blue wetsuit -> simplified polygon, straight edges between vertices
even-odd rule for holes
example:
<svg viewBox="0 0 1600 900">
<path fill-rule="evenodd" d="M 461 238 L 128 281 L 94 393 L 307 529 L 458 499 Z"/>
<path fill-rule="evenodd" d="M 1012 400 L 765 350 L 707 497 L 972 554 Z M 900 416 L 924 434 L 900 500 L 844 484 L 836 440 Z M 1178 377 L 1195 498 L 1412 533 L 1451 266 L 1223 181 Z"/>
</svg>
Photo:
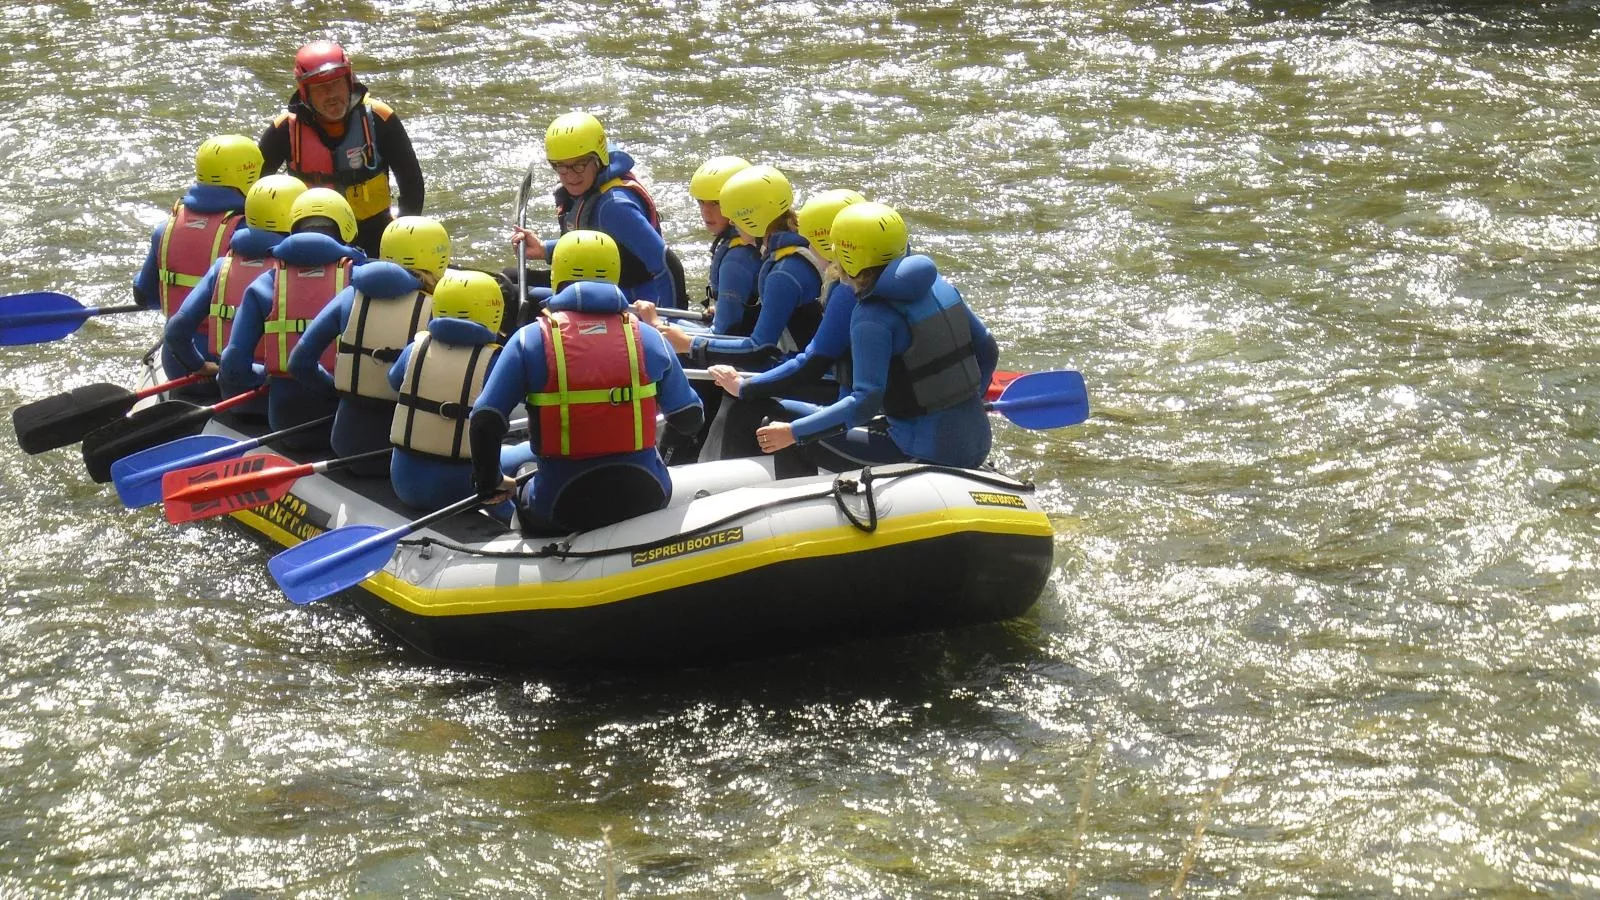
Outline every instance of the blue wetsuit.
<svg viewBox="0 0 1600 900">
<path fill-rule="evenodd" d="M 761 266 L 760 250 L 755 244 L 744 243 L 734 246 L 731 242 L 738 238 L 738 231 L 731 225 L 714 241 L 708 279 L 708 294 L 714 305 L 714 315 L 711 329 L 712 333 L 724 335 L 747 335 L 746 315 L 757 300 L 757 279 Z"/>
<path fill-rule="evenodd" d="M 887 433 L 859 429 L 881 411 L 890 382 L 891 363 L 910 347 L 912 324 L 936 316 L 962 302 L 958 291 L 938 274 L 931 258 L 914 254 L 892 260 L 868 294 L 860 298 L 850 323 L 851 389 L 836 402 L 823 408 L 789 402 L 783 405 L 802 415 L 791 424 L 798 441 L 818 439 L 830 451 L 860 464 L 918 460 L 965 468 L 981 465 L 989 453 L 992 436 L 982 397 L 998 362 L 998 346 L 987 329 L 969 309 L 964 310 L 980 380 L 970 397 L 948 407 L 911 417 L 889 415 Z M 852 429 L 843 435 L 829 435 L 841 428 Z"/>
<path fill-rule="evenodd" d="M 615 239 L 622 257 L 623 292 L 630 301 L 640 299 L 651 301 L 660 306 L 674 307 L 678 305 L 676 288 L 668 267 L 664 237 L 652 222 L 643 201 L 630 189 L 621 186 L 599 191 L 610 181 L 631 173 L 635 162 L 627 152 L 609 147 L 610 163 L 598 173 L 591 189 L 579 198 L 573 198 L 563 187 L 556 190 L 555 197 L 561 216 L 561 233 L 580 228 L 603 232 Z M 544 241 L 547 260 L 552 258 L 556 241 Z M 575 215 L 575 206 L 584 206 L 581 216 Z"/>
<path fill-rule="evenodd" d="M 539 468 L 531 481 L 523 486 L 518 499 L 527 523 L 541 530 L 571 530 L 570 523 L 562 521 L 554 514 L 563 491 L 580 477 L 605 468 L 605 478 L 619 484 L 640 484 L 639 476 L 653 481 L 660 491 L 659 509 L 670 499 L 672 487 L 668 470 L 653 445 L 637 451 L 578 459 L 555 456 L 532 456 Z M 499 424 L 498 432 L 491 439 L 497 444 L 505 429 L 506 415 L 530 394 L 544 389 L 548 376 L 543 328 L 536 321 L 519 329 L 508 342 L 474 405 L 472 427 L 477 484 L 482 491 L 485 471 L 500 469 L 501 457 L 489 459 L 481 437 L 484 422 Z M 645 375 L 657 386 L 656 406 L 667 418 L 668 427 L 689 435 L 701 426 L 701 406 L 670 347 L 655 328 L 639 327 Z M 547 308 L 552 311 L 570 310 L 593 313 L 622 313 L 630 302 L 616 286 L 601 282 L 578 282 L 567 285 L 550 300 Z M 540 427 L 538 415 L 531 416 L 529 449 L 539 447 Z"/>
<path fill-rule="evenodd" d="M 236 313 L 230 339 L 222 354 L 218 382 L 225 394 L 231 395 L 255 388 L 265 380 L 271 381 L 268 393 L 268 420 L 270 428 L 277 430 L 332 414 L 337 406 L 333 398 L 303 385 L 292 377 L 267 377 L 264 368 L 254 362 L 255 348 L 264 335 L 266 321 L 272 314 L 275 303 L 276 285 L 275 270 L 269 270 L 256 279 L 247 290 Z M 346 257 L 361 263 L 367 259 L 362 252 L 321 234 L 309 232 L 289 235 L 272 250 L 273 255 L 287 265 L 307 267 L 325 265 Z M 326 445 L 331 426 L 286 442 L 288 446 L 299 449 L 319 448 Z"/>
<path fill-rule="evenodd" d="M 813 403 L 829 404 L 848 393 L 848 387 L 837 380 L 841 362 L 849 354 L 849 327 L 856 304 L 855 292 L 844 282 L 834 282 L 829 290 L 829 299 L 817 332 L 805 349 L 776 367 L 743 380 L 738 398 L 729 398 L 718 459 L 760 456 L 755 431 L 764 419 L 791 419 L 820 408 Z M 784 464 L 780 475 L 791 474 L 791 466 Z M 780 462 L 792 459 L 795 454 L 779 455 Z M 784 398 L 792 404 L 779 408 L 779 398 Z"/>
<path fill-rule="evenodd" d="M 132 284 L 135 303 L 149 309 L 160 309 L 160 248 L 167 225 L 171 221 L 170 217 L 156 227 L 151 236 L 146 257 Z M 187 189 L 181 201 L 183 206 L 197 213 L 237 212 L 242 215 L 245 199 L 243 193 L 232 187 L 196 183 Z M 162 355 L 164 370 L 172 376 L 196 370 L 200 365 L 185 368 L 164 343 Z M 191 333 L 195 354 L 206 354 L 205 338 Z"/>
<path fill-rule="evenodd" d="M 331 448 L 336 456 L 343 457 L 367 452 L 389 446 L 388 435 L 394 408 L 393 401 L 337 391 L 334 376 L 321 365 L 320 358 L 326 348 L 338 340 L 347 328 L 358 291 L 370 298 L 394 298 L 420 290 L 423 284 L 410 272 L 398 264 L 381 260 L 369 262 L 354 269 L 350 282 L 309 324 L 289 356 L 288 371 L 299 383 L 322 398 L 337 399 L 337 410 L 330 437 Z M 388 475 L 389 461 L 380 458 L 355 465 L 351 472 L 369 477 Z"/>
<path fill-rule="evenodd" d="M 749 370 L 769 367 L 777 357 L 779 344 L 787 330 L 801 343 L 809 342 L 821 313 L 819 302 L 822 281 L 820 273 L 803 254 L 792 253 L 775 260 L 776 252 L 787 247 L 809 247 L 808 241 L 797 232 L 781 231 L 766 236 L 757 277 L 757 290 L 760 300 L 759 315 L 749 335 L 729 338 L 693 337 L 688 358 L 698 366 L 720 363 L 733 364 Z M 811 316 L 812 327 L 796 335 L 802 319 Z"/>
<path fill-rule="evenodd" d="M 397 446 L 392 453 L 389 472 L 396 495 L 410 506 L 430 510 L 442 508 L 474 493 L 471 460 L 454 460 L 431 454 L 419 453 Z M 436 318 L 429 323 L 428 330 L 435 342 L 467 347 L 489 345 L 499 337 L 481 324 L 469 320 L 453 318 Z M 388 375 L 390 386 L 399 391 L 416 344 L 412 342 L 404 349 Z M 501 351 L 495 350 L 489 366 L 491 373 Z M 508 508 L 501 517 L 509 518 L 510 512 Z M 514 474 L 515 465 L 511 465 L 508 474 Z M 389 432 L 386 424 L 384 432 L 386 438 Z"/>
</svg>

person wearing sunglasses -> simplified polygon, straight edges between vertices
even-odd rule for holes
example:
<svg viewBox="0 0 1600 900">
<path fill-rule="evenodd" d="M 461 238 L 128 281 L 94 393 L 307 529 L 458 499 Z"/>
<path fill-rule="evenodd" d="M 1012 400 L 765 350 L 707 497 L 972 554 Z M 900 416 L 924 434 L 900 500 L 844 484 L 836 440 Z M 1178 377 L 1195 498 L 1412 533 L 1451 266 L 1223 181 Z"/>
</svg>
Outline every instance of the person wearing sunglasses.
<svg viewBox="0 0 1600 900">
<path fill-rule="evenodd" d="M 596 231 L 610 236 L 618 246 L 621 258 L 620 288 L 629 301 L 646 300 L 659 306 L 682 307 L 681 295 L 671 268 L 654 199 L 632 172 L 634 161 L 629 154 L 611 145 L 599 120 L 585 112 L 568 112 L 552 122 L 545 135 L 545 154 L 560 186 L 554 191 L 560 235 L 577 230 Z M 550 259 L 556 240 L 543 240 L 534 229 L 513 227 L 512 244 L 521 246 L 527 259 L 541 261 Z"/>
</svg>

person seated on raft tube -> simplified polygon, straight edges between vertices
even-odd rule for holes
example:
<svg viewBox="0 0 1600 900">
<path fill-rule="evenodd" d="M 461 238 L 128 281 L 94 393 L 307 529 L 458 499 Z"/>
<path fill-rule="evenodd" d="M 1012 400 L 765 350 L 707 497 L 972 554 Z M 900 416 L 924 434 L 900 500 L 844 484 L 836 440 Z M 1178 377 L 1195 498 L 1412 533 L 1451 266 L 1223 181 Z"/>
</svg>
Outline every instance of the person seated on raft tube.
<svg viewBox="0 0 1600 900">
<path fill-rule="evenodd" d="M 750 167 L 750 163 L 738 156 L 716 156 L 706 161 L 694 174 L 690 183 L 690 194 L 697 202 L 702 221 L 713 237 L 704 306 L 715 311 L 711 327 L 712 333 L 747 335 L 754 323 L 757 306 L 756 281 L 760 265 L 759 244 L 740 235 L 731 221 L 722 214 L 720 204 L 721 187 L 736 173 Z M 698 381 L 690 383 L 703 403 L 705 422 L 697 435 L 680 440 L 670 439 L 661 446 L 663 456 L 670 466 L 694 462 L 713 427 L 724 393 L 713 384 Z M 644 318 L 654 324 L 657 318 L 645 314 Z"/>
<path fill-rule="evenodd" d="M 634 162 L 629 154 L 609 144 L 603 126 L 594 116 L 581 112 L 568 112 L 552 122 L 545 135 L 546 156 L 561 185 L 554 191 L 560 235 L 576 230 L 594 230 L 612 237 L 623 260 L 619 286 L 629 301 L 642 299 L 664 306 L 681 306 L 680 294 L 669 266 L 667 250 L 654 200 L 632 173 Z M 556 241 L 542 241 L 535 230 L 513 227 L 512 240 L 529 260 L 549 260 Z"/>
<path fill-rule="evenodd" d="M 243 220 L 246 193 L 262 174 L 262 154 L 249 138 L 239 135 L 223 135 L 203 141 L 195 156 L 195 182 L 174 206 L 168 218 L 153 230 L 145 260 L 133 283 L 134 301 L 148 309 L 159 308 L 166 319 L 173 318 L 189 295 L 225 251 L 234 232 Z M 164 371 L 173 377 L 199 368 L 183 366 L 165 346 L 162 355 Z M 217 397 L 216 386 L 209 384 L 179 392 L 193 398 L 208 399 Z M 191 334 L 192 355 L 206 354 L 206 333 L 199 328 Z"/>
<path fill-rule="evenodd" d="M 354 214 L 342 195 L 325 188 L 310 188 L 294 200 L 290 214 L 291 234 L 271 250 L 275 263 L 249 286 L 235 314 L 232 331 L 221 358 L 218 381 L 225 395 L 249 391 L 265 381 L 269 386 L 267 400 L 268 425 L 275 431 L 325 417 L 335 413 L 336 401 L 300 384 L 288 371 L 288 359 L 305 328 L 349 282 L 353 264 L 366 261 L 365 254 L 345 243 L 354 239 L 357 228 Z M 284 439 L 289 449 L 326 449 L 331 424 Z M 325 369 L 335 366 L 331 345 L 321 358 Z"/>
<path fill-rule="evenodd" d="M 759 242 L 744 237 L 722 211 L 720 203 L 721 190 L 729 178 L 752 165 L 738 156 L 717 156 L 706 161 L 691 177 L 690 194 L 697 203 L 702 221 L 712 237 L 705 306 L 713 311 L 712 334 L 747 336 L 755 322 L 757 307 L 756 281 L 761 262 Z"/>
<path fill-rule="evenodd" d="M 566 233 L 553 247 L 552 280 L 557 290 L 538 320 L 519 329 L 507 345 L 474 406 L 470 427 L 475 486 L 479 496 L 496 503 L 511 496 L 515 484 L 502 470 L 501 440 L 508 429 L 507 414 L 521 401 L 530 409 L 530 440 L 525 450 L 538 469 L 518 498 L 518 516 L 525 532 L 559 534 L 598 528 L 665 507 L 671 497 L 672 481 L 656 447 L 656 411 L 664 410 L 668 427 L 682 434 L 694 434 L 702 424 L 702 408 L 676 358 L 658 332 L 633 318 L 626 295 L 616 286 L 622 264 L 616 243 L 606 234 L 580 230 Z"/>
<path fill-rule="evenodd" d="M 296 87 L 284 111 L 263 132 L 258 140 L 266 174 L 283 167 L 312 187 L 329 187 L 344 194 L 358 220 L 358 234 L 353 243 L 369 255 L 381 253 L 381 235 L 392 219 L 389 175 L 393 174 L 398 187 L 398 207 L 401 215 L 421 215 L 426 187 L 416 153 L 401 120 L 391 107 L 370 97 L 367 87 L 354 79 L 353 66 L 340 44 L 317 40 L 298 49 L 294 66 Z"/>
<path fill-rule="evenodd" d="M 818 467 L 839 471 L 868 464 L 913 461 L 968 468 L 982 465 L 991 447 L 991 431 L 982 400 L 999 358 L 997 342 L 925 255 L 908 255 L 906 225 L 894 208 L 870 201 L 846 206 L 831 223 L 831 239 L 843 275 L 858 297 L 850 328 L 851 392 L 834 403 L 789 422 L 772 423 L 756 431 L 761 450 L 773 454 L 800 442 L 815 441 L 805 453 Z M 887 431 L 863 428 L 880 410 L 887 415 Z"/>
<path fill-rule="evenodd" d="M 763 419 L 791 419 L 805 414 L 809 403 L 827 404 L 848 395 L 849 328 L 856 303 L 855 291 L 842 278 L 830 236 L 833 219 L 846 206 L 866 201 L 860 193 L 845 188 L 823 191 L 807 201 L 796 214 L 800 232 L 828 264 L 823 279 L 823 295 L 827 298 L 820 327 L 802 352 L 769 370 L 743 378 L 732 365 L 712 365 L 708 370 L 717 385 L 736 399 L 727 411 L 721 449 L 716 458 L 751 457 L 760 453 L 755 433 Z M 779 403 L 794 403 L 788 415 L 778 409 Z M 779 456 L 780 463 L 791 454 Z"/>
<path fill-rule="evenodd" d="M 451 244 L 444 226 L 430 217 L 402 216 L 384 230 L 379 258 L 352 271 L 349 285 L 318 313 L 294 347 L 288 359 L 288 371 L 303 385 L 323 397 L 337 397 L 338 404 L 330 438 L 331 450 L 340 458 L 389 447 L 387 437 L 397 396 L 388 379 L 388 371 L 410 342 L 433 317 L 431 293 L 449 265 Z M 380 457 L 351 465 L 352 474 L 367 477 L 388 477 L 390 461 Z M 332 374 L 319 361 L 324 353 L 337 340 Z"/>
<path fill-rule="evenodd" d="M 678 326 L 667 325 L 661 328 L 672 348 L 699 367 L 719 361 L 752 369 L 769 367 L 785 352 L 792 352 L 809 343 L 822 317 L 821 297 L 822 273 L 827 265 L 799 232 L 793 209 L 793 191 L 786 177 L 774 167 L 763 165 L 744 169 L 730 176 L 721 189 L 719 206 L 745 240 L 759 245 L 761 262 L 757 275 L 755 309 L 746 308 L 744 320 L 732 334 L 743 336 L 716 338 L 693 336 Z"/>
<path fill-rule="evenodd" d="M 389 471 L 393 488 L 402 503 L 429 512 L 447 506 L 474 492 L 472 458 L 467 426 L 472 409 L 501 351 L 497 336 L 503 322 L 504 303 L 499 284 L 490 274 L 476 271 L 447 270 L 433 294 L 433 318 L 388 371 L 388 379 L 398 396 L 388 434 L 393 450 Z M 508 503 L 499 518 L 510 520 L 511 508 Z"/>
<path fill-rule="evenodd" d="M 228 253 L 213 264 L 167 323 L 163 333 L 164 349 L 180 368 L 172 374 L 198 372 L 217 373 L 222 352 L 231 334 L 234 316 L 248 286 L 274 263 L 270 251 L 289 234 L 291 205 L 307 189 L 305 184 L 292 176 L 281 174 L 264 177 L 250 187 L 245 198 L 245 225 L 236 229 L 230 239 Z M 195 346 L 203 341 L 203 349 Z"/>
</svg>

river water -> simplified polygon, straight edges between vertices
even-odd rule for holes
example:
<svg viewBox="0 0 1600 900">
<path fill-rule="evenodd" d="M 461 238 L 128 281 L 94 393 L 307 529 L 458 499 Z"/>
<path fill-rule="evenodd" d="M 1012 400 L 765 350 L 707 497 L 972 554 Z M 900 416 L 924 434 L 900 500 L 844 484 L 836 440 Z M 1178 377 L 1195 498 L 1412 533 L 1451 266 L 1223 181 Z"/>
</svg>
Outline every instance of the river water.
<svg viewBox="0 0 1600 900">
<path fill-rule="evenodd" d="M 342 39 L 369 85 L 404 117 L 428 176 L 427 208 L 451 228 L 461 262 L 499 267 L 511 199 L 547 121 L 572 107 L 595 111 L 639 161 L 697 283 L 706 260 L 686 181 L 703 157 L 728 151 L 782 166 L 803 191 L 846 185 L 893 204 L 999 338 L 1006 369 L 1082 369 L 1096 412 L 1086 425 L 1048 433 L 997 425 L 996 464 L 1037 481 L 1058 529 L 1056 573 L 1034 612 L 1016 623 L 711 669 L 638 676 L 484 672 L 432 666 L 404 654 L 346 605 L 291 608 L 264 573 L 266 550 L 221 524 L 176 529 L 88 481 L 71 450 L 29 457 L 0 439 L 0 897 L 707 897 L 1600 896 L 1600 480 L 1596 480 L 1600 152 L 1600 11 L 1593 2 L 1319 2 L 1304 0 L 817 3 L 169 2 L 8 4 L 0 23 L 0 293 L 58 289 L 94 304 L 124 303 L 147 235 L 188 180 L 197 141 L 224 130 L 256 134 L 288 93 L 292 50 L 310 36 Z M 157 325 L 143 314 L 108 318 L 50 345 L 0 349 L 0 412 L 89 381 L 128 382 Z"/>
</svg>

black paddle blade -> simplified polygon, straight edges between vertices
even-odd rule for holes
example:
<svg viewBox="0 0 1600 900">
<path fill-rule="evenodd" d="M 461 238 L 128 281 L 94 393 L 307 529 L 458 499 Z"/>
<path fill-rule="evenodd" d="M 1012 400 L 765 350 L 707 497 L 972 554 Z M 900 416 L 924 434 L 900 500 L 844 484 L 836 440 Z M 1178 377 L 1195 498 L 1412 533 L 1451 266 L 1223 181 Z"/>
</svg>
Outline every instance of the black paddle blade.
<svg viewBox="0 0 1600 900">
<path fill-rule="evenodd" d="M 181 401 L 168 400 L 102 426 L 84 437 L 82 447 L 84 463 L 92 479 L 100 484 L 112 481 L 111 466 L 117 459 L 179 438 L 192 436 L 202 431 L 211 414 L 211 409 Z"/>
<path fill-rule="evenodd" d="M 79 442 L 92 431 L 124 416 L 133 406 L 137 399 L 134 393 L 116 385 L 99 383 L 84 386 L 19 407 L 13 413 L 13 425 L 21 449 L 31 455 Z"/>
</svg>

